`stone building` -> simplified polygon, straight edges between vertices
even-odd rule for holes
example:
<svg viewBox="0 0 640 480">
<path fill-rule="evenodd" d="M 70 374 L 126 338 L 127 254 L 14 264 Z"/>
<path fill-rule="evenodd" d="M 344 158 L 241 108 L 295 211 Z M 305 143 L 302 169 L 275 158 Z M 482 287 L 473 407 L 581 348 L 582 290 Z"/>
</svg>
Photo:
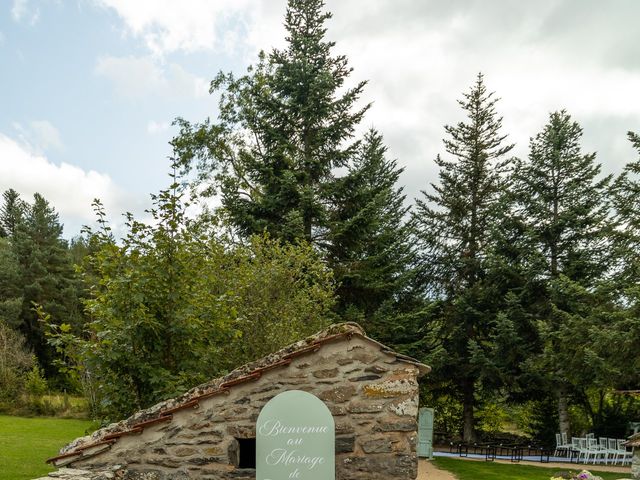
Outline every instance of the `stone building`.
<svg viewBox="0 0 640 480">
<path fill-rule="evenodd" d="M 61 479 L 155 479 L 160 480 L 197 478 L 242 480 L 255 478 L 255 454 L 256 420 L 263 406 L 277 394 L 290 390 L 302 390 L 313 394 L 323 401 L 329 409 L 335 422 L 335 457 L 336 479 L 379 479 L 414 480 L 417 474 L 417 446 L 418 378 L 431 369 L 409 357 L 400 354 L 369 338 L 357 324 L 345 323 L 336 325 L 261 359 L 243 366 L 220 378 L 194 388 L 181 397 L 160 403 L 127 419 L 98 430 L 90 436 L 79 438 L 62 449 L 59 455 L 48 461 L 61 469 L 51 475 Z"/>
</svg>

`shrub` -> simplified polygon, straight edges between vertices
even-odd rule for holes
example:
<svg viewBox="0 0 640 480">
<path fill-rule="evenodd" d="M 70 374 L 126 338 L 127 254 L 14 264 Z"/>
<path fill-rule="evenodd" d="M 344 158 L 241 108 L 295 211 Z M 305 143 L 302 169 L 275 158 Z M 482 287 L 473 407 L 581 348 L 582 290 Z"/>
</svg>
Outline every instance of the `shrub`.
<svg viewBox="0 0 640 480">
<path fill-rule="evenodd" d="M 25 385 L 24 376 L 30 369 L 34 368 L 35 360 L 25 345 L 25 338 L 16 330 L 7 325 L 1 318 L 0 320 L 0 401 L 4 401 L 9 402 L 18 398 L 24 390 Z"/>
</svg>

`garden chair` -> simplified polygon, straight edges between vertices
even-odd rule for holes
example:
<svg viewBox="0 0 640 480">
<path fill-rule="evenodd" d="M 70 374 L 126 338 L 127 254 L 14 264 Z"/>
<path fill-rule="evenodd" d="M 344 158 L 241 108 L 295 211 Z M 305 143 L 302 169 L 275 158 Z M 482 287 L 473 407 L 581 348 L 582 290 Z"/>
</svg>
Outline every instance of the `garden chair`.
<svg viewBox="0 0 640 480">
<path fill-rule="evenodd" d="M 628 450 L 625 444 L 626 440 L 624 439 L 617 439 L 617 454 L 621 461 L 621 464 L 624 465 L 627 463 L 631 463 L 632 456 L 632 452 Z"/>
<path fill-rule="evenodd" d="M 564 433 L 559 433 L 555 434 L 556 438 L 556 448 L 555 446 L 554 456 L 561 454 L 568 456 L 568 454 L 572 446 L 572 444 L 567 441 L 567 436 L 566 432 Z"/>
<path fill-rule="evenodd" d="M 554 456 L 558 456 L 560 452 L 561 453 L 566 453 L 565 451 L 565 447 L 562 442 L 561 434 L 556 432 L 555 436 L 556 440 L 556 444 L 554 452 Z"/>
<path fill-rule="evenodd" d="M 580 457 L 579 452 L 580 452 L 579 448 L 580 448 L 579 440 L 581 440 L 577 437 L 572 437 L 571 440 L 571 447 L 569 451 L 570 457 L 569 457 L 571 462 L 572 462 L 574 457 L 576 458 L 577 463 L 579 463 Z"/>
<path fill-rule="evenodd" d="M 582 461 L 583 456 L 586 456 L 587 452 L 586 445 L 586 439 L 578 437 L 572 437 L 571 444 L 571 461 L 575 457 L 578 464 Z"/>
<path fill-rule="evenodd" d="M 585 461 L 585 463 L 588 463 L 590 458 L 592 458 L 592 462 L 595 464 L 599 457 L 605 458 L 605 451 L 598 442 L 598 440 L 593 437 L 589 438 L 586 438 L 587 446 L 587 451 Z"/>
<path fill-rule="evenodd" d="M 608 438 L 607 441 L 607 465 L 610 458 L 612 464 L 617 464 L 618 454 L 617 442 L 615 438 Z"/>
</svg>

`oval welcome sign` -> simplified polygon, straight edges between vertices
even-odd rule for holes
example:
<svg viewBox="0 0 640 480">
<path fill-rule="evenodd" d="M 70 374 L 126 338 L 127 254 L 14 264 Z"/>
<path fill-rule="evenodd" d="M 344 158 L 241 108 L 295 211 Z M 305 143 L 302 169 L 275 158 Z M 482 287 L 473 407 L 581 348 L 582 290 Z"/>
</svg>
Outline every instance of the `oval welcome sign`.
<svg viewBox="0 0 640 480">
<path fill-rule="evenodd" d="M 335 429 L 333 417 L 325 404 L 312 394 L 297 390 L 282 392 L 269 401 L 260 412 L 256 427 L 256 468 L 257 480 L 285 480 L 289 479 L 312 480 L 335 480 Z"/>
</svg>

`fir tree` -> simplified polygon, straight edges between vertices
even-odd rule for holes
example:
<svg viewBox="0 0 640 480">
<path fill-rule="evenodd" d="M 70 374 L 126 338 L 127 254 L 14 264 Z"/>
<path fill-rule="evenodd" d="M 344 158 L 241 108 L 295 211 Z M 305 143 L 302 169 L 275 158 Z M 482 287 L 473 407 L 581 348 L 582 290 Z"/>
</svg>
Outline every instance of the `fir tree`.
<svg viewBox="0 0 640 480">
<path fill-rule="evenodd" d="M 362 322 L 369 333 L 392 344 L 416 332 L 407 332 L 408 326 L 400 321 L 401 316 L 413 313 L 421 304 L 412 288 L 415 275 L 415 252 L 412 245 L 411 224 L 407 221 L 408 207 L 404 205 L 405 196 L 402 187 L 396 186 L 402 171 L 395 161 L 387 158 L 387 149 L 380 134 L 371 128 L 366 134 L 346 175 L 338 180 L 332 199 L 332 208 L 330 218 L 331 236 L 327 254 L 328 262 L 334 272 L 338 286 L 337 291 L 339 301 L 338 312 L 345 318 Z"/>
<path fill-rule="evenodd" d="M 487 92 L 481 73 L 475 84 L 459 103 L 467 116 L 467 121 L 445 127 L 448 137 L 444 142 L 446 151 L 452 159 L 437 157 L 436 164 L 440 167 L 438 184 L 432 184 L 433 193 L 423 192 L 423 198 L 418 200 L 414 216 L 424 252 L 423 261 L 425 266 L 428 292 L 440 300 L 439 336 L 442 342 L 438 357 L 432 360 L 438 377 L 450 384 L 463 405 L 463 435 L 465 440 L 475 439 L 474 411 L 479 367 L 472 361 L 472 346 L 488 341 L 491 337 L 495 292 L 486 287 L 487 261 L 495 242 L 493 232 L 506 209 L 502 193 L 505 186 L 504 176 L 510 161 L 506 156 L 514 146 L 505 142 L 506 136 L 501 133 L 502 120 L 495 111 L 496 97 Z"/>
<path fill-rule="evenodd" d="M 535 257 L 530 273 L 530 278 L 542 281 L 543 286 L 536 313 L 541 322 L 543 338 L 546 343 L 542 360 L 558 399 L 559 424 L 562 432 L 569 432 L 568 399 L 571 383 L 562 363 L 561 333 L 569 333 L 562 324 L 569 321 L 576 328 L 580 318 L 585 322 L 582 327 L 587 328 L 583 304 L 591 295 L 587 289 L 595 286 L 609 265 L 605 257 L 608 250 L 607 235 L 609 231 L 607 192 L 610 177 L 600 178 L 600 165 L 595 162 L 595 154 L 582 154 L 580 143 L 583 129 L 564 111 L 552 113 L 545 128 L 531 140 L 528 161 L 519 163 L 514 176 L 514 188 L 517 199 L 518 215 L 523 218 Z M 571 343 L 571 338 L 565 338 L 564 351 Z"/>
<path fill-rule="evenodd" d="M 62 238 L 62 226 L 55 211 L 41 195 L 34 194 L 34 203 L 30 205 L 24 218 L 16 227 L 13 242 L 13 248 L 19 264 L 22 290 L 22 306 L 20 316 L 21 323 L 20 327 L 26 337 L 28 345 L 34 352 L 48 375 L 55 375 L 52 363 L 54 352 L 47 344 L 42 326 L 34 309 L 34 305 L 39 305 L 58 323 L 64 322 L 77 327 L 81 322 L 81 314 L 77 294 L 77 282 L 71 261 L 68 254 L 66 242 Z"/>
<path fill-rule="evenodd" d="M 324 10 L 323 0 L 290 0 L 286 14 L 287 48 L 261 55 L 258 65 L 241 78 L 220 74 L 212 83 L 212 91 L 221 91 L 219 122 L 196 125 L 180 120 L 181 134 L 172 142 L 188 170 L 194 159 L 199 161 L 202 179 L 210 180 L 214 175 L 221 190 L 223 206 L 231 224 L 245 237 L 266 230 L 274 237 L 288 241 L 303 239 L 317 245 L 327 244 L 328 204 L 335 181 L 333 167 L 345 166 L 358 145 L 352 141 L 353 131 L 367 108 L 355 107 L 365 83 L 358 83 L 354 88 L 344 88 L 351 71 L 345 57 L 332 55 L 333 43 L 325 39 L 326 30 L 325 23 L 332 15 Z"/>
<path fill-rule="evenodd" d="M 22 303 L 22 291 L 20 285 L 20 268 L 16 257 L 13 251 L 11 243 L 6 239 L 0 238 L 0 323 L 4 323 L 15 329 L 20 326 L 20 315 Z"/>
<path fill-rule="evenodd" d="M 640 344 L 640 283 L 640 135 L 628 131 L 628 137 L 639 157 L 628 163 L 621 174 L 617 177 L 612 187 L 612 196 L 615 215 L 615 228 L 614 233 L 616 260 L 612 280 L 619 303 L 624 306 L 623 313 L 616 322 L 610 322 L 602 338 L 602 350 L 609 353 L 611 362 L 617 367 L 619 373 L 614 380 L 617 388 L 637 390 L 640 386 L 640 358 L 637 354 Z"/>
<path fill-rule="evenodd" d="M 617 260 L 616 275 L 622 290 L 629 285 L 636 283 L 640 280 L 640 158 L 627 164 L 621 174 L 615 181 L 612 187 L 612 197 L 615 210 L 615 222 L 617 227 L 615 232 Z M 628 131 L 628 138 L 640 155 L 640 135 Z"/>
<path fill-rule="evenodd" d="M 18 226 L 26 213 L 27 207 L 26 203 L 20 199 L 19 195 L 14 189 L 9 189 L 3 193 L 3 204 L 0 208 L 0 237 L 14 237 Z"/>
</svg>

